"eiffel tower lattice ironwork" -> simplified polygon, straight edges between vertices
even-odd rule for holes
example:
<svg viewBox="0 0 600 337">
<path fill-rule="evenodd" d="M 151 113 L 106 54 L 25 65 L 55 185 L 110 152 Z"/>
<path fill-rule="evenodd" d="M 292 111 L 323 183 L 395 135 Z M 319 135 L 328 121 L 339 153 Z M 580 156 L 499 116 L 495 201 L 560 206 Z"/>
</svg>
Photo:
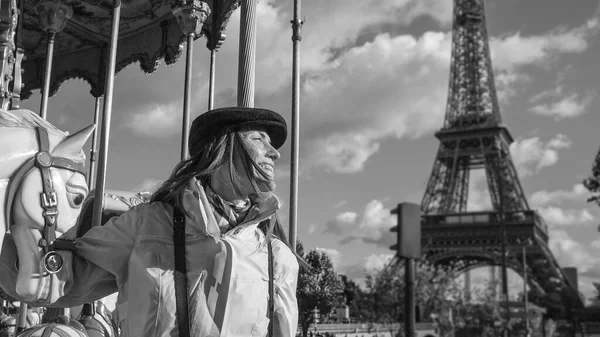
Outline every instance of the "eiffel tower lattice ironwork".
<svg viewBox="0 0 600 337">
<path fill-rule="evenodd" d="M 421 205 L 423 250 L 429 260 L 438 264 L 454 264 L 461 273 L 480 266 L 497 266 L 501 264 L 502 241 L 506 244 L 506 265 L 521 275 L 526 268 L 532 300 L 563 313 L 583 305 L 575 284 L 558 264 L 548 246 L 548 229 L 544 221 L 538 213 L 530 208 L 511 157 L 509 147 L 513 140 L 507 128 L 502 123 L 494 79 L 487 33 L 483 0 L 454 0 L 452 53 L 448 97 L 443 128 L 435 134 L 440 143 L 428 184 Z M 470 173 L 477 169 L 483 170 L 486 176 L 492 211 L 467 212 Z M 534 243 L 526 249 L 526 267 L 523 267 L 522 242 Z"/>
</svg>

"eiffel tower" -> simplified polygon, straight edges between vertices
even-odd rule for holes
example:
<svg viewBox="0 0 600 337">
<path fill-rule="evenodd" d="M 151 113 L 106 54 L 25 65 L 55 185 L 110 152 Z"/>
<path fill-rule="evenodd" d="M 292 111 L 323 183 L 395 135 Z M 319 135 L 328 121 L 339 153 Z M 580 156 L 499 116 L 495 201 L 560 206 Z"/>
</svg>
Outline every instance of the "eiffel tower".
<svg viewBox="0 0 600 337">
<path fill-rule="evenodd" d="M 426 190 L 421 203 L 422 219 L 422 243 L 423 251 L 428 260 L 438 264 L 453 265 L 460 274 L 481 266 L 506 266 L 521 275 L 527 272 L 530 300 L 545 307 L 557 316 L 568 316 L 571 308 L 583 308 L 583 302 L 578 293 L 576 281 L 559 266 L 548 246 L 548 228 L 542 217 L 534 210 L 530 209 L 509 151 L 513 139 L 506 126 L 502 122 L 495 85 L 487 33 L 483 0 L 454 0 L 452 54 L 448 96 L 443 127 L 435 135 L 440 144 Z M 470 177 L 473 170 L 481 170 L 485 172 L 492 210 L 473 212 L 467 210 Z M 503 293 L 507 293 L 507 285 L 503 281 Z"/>
</svg>

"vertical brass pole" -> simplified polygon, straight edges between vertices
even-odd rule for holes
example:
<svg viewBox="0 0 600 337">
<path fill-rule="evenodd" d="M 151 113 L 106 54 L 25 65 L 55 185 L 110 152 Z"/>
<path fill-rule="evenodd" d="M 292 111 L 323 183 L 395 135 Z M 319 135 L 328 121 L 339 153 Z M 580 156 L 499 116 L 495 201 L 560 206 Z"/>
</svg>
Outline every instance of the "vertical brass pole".
<svg viewBox="0 0 600 337">
<path fill-rule="evenodd" d="M 214 102 L 215 80 L 215 76 L 216 52 L 216 48 L 214 48 L 209 51 L 211 51 L 210 56 L 210 65 L 209 86 L 208 108 L 208 110 L 212 110 L 214 107 Z"/>
<path fill-rule="evenodd" d="M 297 230 L 298 182 L 299 142 L 299 117 L 300 109 L 299 105 L 300 97 L 300 73 L 299 68 L 300 56 L 299 43 L 302 39 L 301 34 L 301 28 L 303 23 L 300 19 L 301 4 L 301 0 L 294 0 L 294 16 L 291 22 L 293 30 L 292 36 L 293 46 L 292 83 L 292 111 L 291 144 L 290 189 L 290 203 L 289 241 L 292 251 L 296 252 Z"/>
<path fill-rule="evenodd" d="M 49 96 L 50 86 L 51 73 L 51 69 L 53 62 L 54 45 L 55 37 L 56 33 L 50 29 L 47 33 L 48 38 L 46 58 L 44 76 L 44 83 L 42 89 L 42 94 L 40 106 L 40 115 L 43 119 L 47 119 L 47 108 Z"/>
<path fill-rule="evenodd" d="M 242 0 L 240 28 L 239 47 L 238 78 L 238 83 L 237 104 L 241 107 L 254 107 L 255 68 L 256 46 L 256 12 L 257 0 Z"/>
<path fill-rule="evenodd" d="M 88 184 L 91 188 L 95 186 L 96 178 L 96 173 L 97 169 L 96 165 L 97 147 L 99 131 L 100 111 L 102 96 L 100 96 L 95 98 L 94 120 L 94 124 L 96 127 L 93 132 L 92 142 L 90 152 L 90 160 L 89 175 Z"/>
<path fill-rule="evenodd" d="M 184 93 L 183 118 L 182 125 L 182 131 L 181 154 L 180 159 L 183 160 L 187 159 L 189 156 L 188 144 L 189 132 L 190 117 L 191 103 L 192 69 L 193 45 L 194 33 L 187 35 L 187 41 L 186 64 L 185 70 Z"/>
<path fill-rule="evenodd" d="M 121 5 L 121 0 L 114 0 L 113 5 L 111 35 L 109 50 L 109 55 L 108 66 L 106 69 L 105 97 L 102 118 L 102 122 L 98 163 L 98 171 L 96 183 L 96 187 L 93 212 L 93 221 L 92 226 L 97 226 L 101 225 L 106 177 L 107 162 L 111 119 L 112 113 L 112 106 L 114 90 L 114 80 L 116 69 L 116 58 L 118 41 Z"/>
</svg>

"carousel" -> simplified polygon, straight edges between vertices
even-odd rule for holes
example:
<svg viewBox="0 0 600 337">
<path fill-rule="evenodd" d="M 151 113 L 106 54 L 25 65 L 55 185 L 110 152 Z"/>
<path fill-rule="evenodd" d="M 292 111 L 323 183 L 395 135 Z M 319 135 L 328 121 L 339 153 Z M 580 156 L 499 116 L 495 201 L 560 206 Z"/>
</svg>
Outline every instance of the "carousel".
<svg viewBox="0 0 600 337">
<path fill-rule="evenodd" d="M 207 111 L 214 108 L 215 70 L 219 47 L 225 42 L 227 25 L 233 12 L 240 9 L 237 105 L 253 108 L 254 100 L 257 0 L 0 0 L 0 192 L 0 223 L 4 225 L 0 257 L 0 336 L 94 336 L 119 336 L 117 313 L 110 310 L 106 304 L 113 299 L 104 299 L 75 308 L 58 308 L 50 306 L 67 290 L 70 276 L 64 274 L 73 254 L 54 243 L 57 238 L 75 239 L 93 226 L 101 226 L 112 217 L 148 200 L 150 192 L 129 192 L 105 189 L 115 78 L 116 73 L 133 63 L 138 63 L 143 72 L 153 73 L 160 63 L 173 64 L 185 53 L 185 64 L 181 136 L 181 160 L 188 158 L 187 142 L 190 124 L 193 48 L 204 36 L 210 57 L 210 68 Z M 94 124 L 70 136 L 47 122 L 48 99 L 58 91 L 62 83 L 73 78 L 84 79 L 91 87 L 90 93 L 95 99 Z M 292 67 L 291 138 L 289 241 L 294 251 L 297 231 L 299 88 L 299 44 L 301 40 L 300 0 L 294 0 L 294 13 L 291 21 Z M 20 103 L 39 89 L 42 94 L 38 113 L 20 109 Z M 81 153 L 88 138 L 93 140 L 88 161 L 72 154 Z"/>
</svg>

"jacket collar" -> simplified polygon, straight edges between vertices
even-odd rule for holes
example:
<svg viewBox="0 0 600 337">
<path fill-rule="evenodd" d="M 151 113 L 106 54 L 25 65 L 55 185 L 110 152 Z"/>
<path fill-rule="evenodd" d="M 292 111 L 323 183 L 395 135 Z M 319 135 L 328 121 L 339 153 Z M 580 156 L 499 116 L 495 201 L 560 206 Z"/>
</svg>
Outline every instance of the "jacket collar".
<svg viewBox="0 0 600 337">
<path fill-rule="evenodd" d="M 190 228 L 186 229 L 186 232 L 190 231 L 194 232 L 198 231 L 214 237 L 221 237 L 222 233 L 217 220 L 214 215 L 214 209 L 210 202 L 202 185 L 197 179 L 192 178 L 185 190 L 183 198 L 183 205 L 190 215 L 191 220 Z M 247 227 L 256 226 L 262 221 L 273 218 L 280 208 L 280 202 L 275 194 L 269 192 L 260 194 L 256 201 L 258 208 L 249 214 L 243 222 L 239 223 L 236 227 Z"/>
</svg>

